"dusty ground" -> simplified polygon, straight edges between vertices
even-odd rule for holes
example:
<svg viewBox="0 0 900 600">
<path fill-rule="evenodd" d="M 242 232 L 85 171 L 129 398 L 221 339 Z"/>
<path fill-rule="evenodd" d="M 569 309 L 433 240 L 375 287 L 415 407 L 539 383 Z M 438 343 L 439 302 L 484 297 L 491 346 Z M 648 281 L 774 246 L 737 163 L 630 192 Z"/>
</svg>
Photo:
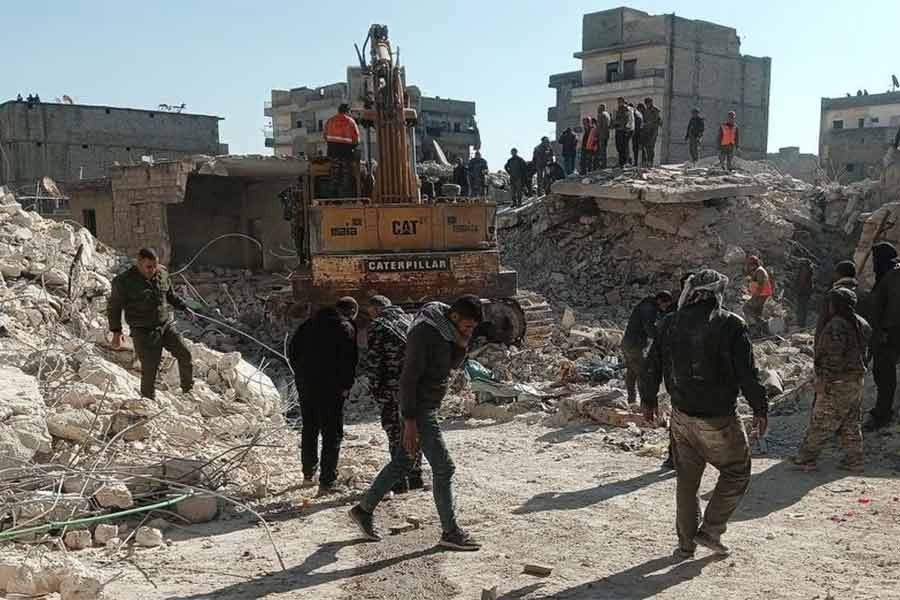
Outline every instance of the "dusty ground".
<svg viewBox="0 0 900 600">
<path fill-rule="evenodd" d="M 900 598 L 900 487 L 896 478 L 900 460 L 892 443 L 900 433 L 871 439 L 866 446 L 880 457 L 864 477 L 849 477 L 835 468 L 838 455 L 825 456 L 819 473 L 807 474 L 789 470 L 779 457 L 754 459 L 752 485 L 725 539 L 735 548 L 731 558 L 719 561 L 700 550 L 695 560 L 676 564 L 669 556 L 674 546 L 674 474 L 657 469 L 660 461 L 614 450 L 597 442 L 596 425 L 574 424 L 561 429 L 544 427 L 536 414 L 506 423 L 447 421 L 447 439 L 457 463 L 457 502 L 462 524 L 484 541 L 479 553 L 447 553 L 434 547 L 440 533 L 430 494 L 420 492 L 385 501 L 376 513 L 382 530 L 412 514 L 424 519 L 423 529 L 385 538 L 381 543 L 361 543 L 346 515 L 350 498 L 303 504 L 312 492 L 304 490 L 282 494 L 259 507 L 270 521 L 288 570 L 281 571 L 263 530 L 242 516 L 185 530 L 170 530 L 172 547 L 137 551 L 131 559 L 138 568 L 124 563 L 103 567 L 108 577 L 122 571 L 123 577 L 108 587 L 109 597 L 118 599 L 225 600 L 312 598 L 319 600 L 480 598 L 483 587 L 497 586 L 500 599 L 684 599 L 707 598 L 844 600 Z M 794 449 L 807 415 L 801 411 L 771 419 L 770 454 L 786 455 Z M 376 425 L 368 423 L 349 426 L 356 439 L 347 442 L 347 456 L 386 456 L 385 449 L 369 443 L 382 437 Z M 550 577 L 540 578 L 522 573 L 525 562 L 553 566 Z M 89 562 L 103 562 L 102 549 L 78 553 Z M 712 469 L 704 482 L 704 493 L 715 483 Z"/>
</svg>

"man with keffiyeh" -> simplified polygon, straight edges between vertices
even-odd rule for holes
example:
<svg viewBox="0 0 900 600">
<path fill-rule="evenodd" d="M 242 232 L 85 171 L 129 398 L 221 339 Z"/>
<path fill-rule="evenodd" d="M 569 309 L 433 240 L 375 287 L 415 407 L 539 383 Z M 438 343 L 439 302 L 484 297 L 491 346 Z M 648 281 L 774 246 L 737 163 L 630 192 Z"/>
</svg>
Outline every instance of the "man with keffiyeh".
<svg viewBox="0 0 900 600">
<path fill-rule="evenodd" d="M 677 511 L 676 522 L 679 544 L 674 554 L 681 559 L 692 557 L 698 544 L 720 555 L 727 555 L 731 550 L 720 541 L 729 520 L 747 490 L 751 475 L 750 450 L 747 437 L 736 411 L 737 392 L 742 391 L 754 413 L 754 424 L 761 436 L 766 432 L 768 406 L 766 392 L 755 365 L 749 333 L 744 320 L 721 307 L 728 278 L 714 270 L 706 269 L 691 276 L 686 282 L 680 298 L 678 311 L 665 317 L 651 346 L 641 381 L 640 395 L 646 418 L 653 420 L 658 418 L 657 396 L 660 384 L 664 379 L 672 404 L 670 431 L 673 457 L 677 475 Z M 702 519 L 697 494 L 704 470 L 708 463 L 720 470 L 719 479 Z"/>
</svg>

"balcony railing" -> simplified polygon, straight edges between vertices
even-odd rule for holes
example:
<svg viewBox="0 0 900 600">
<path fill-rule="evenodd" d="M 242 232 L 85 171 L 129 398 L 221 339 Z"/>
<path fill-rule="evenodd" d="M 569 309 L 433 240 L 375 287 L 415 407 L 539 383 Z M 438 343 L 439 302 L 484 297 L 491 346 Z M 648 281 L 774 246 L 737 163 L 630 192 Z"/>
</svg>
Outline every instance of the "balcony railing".
<svg viewBox="0 0 900 600">
<path fill-rule="evenodd" d="M 636 70 L 632 72 L 619 72 L 609 73 L 606 83 L 656 77 L 665 77 L 666 73 L 666 70 L 661 68 L 653 68 L 649 69 Z"/>
</svg>

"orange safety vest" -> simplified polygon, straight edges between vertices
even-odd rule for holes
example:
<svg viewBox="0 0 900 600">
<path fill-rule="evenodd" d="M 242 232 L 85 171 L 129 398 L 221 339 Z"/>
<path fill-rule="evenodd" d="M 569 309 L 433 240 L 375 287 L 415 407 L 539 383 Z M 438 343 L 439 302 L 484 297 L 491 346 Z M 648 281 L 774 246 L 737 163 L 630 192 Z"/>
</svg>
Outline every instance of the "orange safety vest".
<svg viewBox="0 0 900 600">
<path fill-rule="evenodd" d="M 596 151 L 598 148 L 597 127 L 591 127 L 586 142 L 586 150 L 591 151 Z"/>
<path fill-rule="evenodd" d="M 725 124 L 721 124 L 721 146 L 736 145 L 736 126 Z"/>
<path fill-rule="evenodd" d="M 359 143 L 359 129 L 354 119 L 348 115 L 342 113 L 338 113 L 327 120 L 324 130 L 324 136 L 327 142 L 345 144 L 355 145 Z"/>
</svg>

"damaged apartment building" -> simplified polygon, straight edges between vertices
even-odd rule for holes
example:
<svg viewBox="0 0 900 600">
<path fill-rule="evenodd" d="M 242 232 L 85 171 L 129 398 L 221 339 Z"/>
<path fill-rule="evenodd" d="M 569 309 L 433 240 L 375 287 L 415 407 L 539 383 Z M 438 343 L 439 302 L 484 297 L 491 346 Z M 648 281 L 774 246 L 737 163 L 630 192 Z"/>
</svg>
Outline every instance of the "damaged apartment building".
<svg viewBox="0 0 900 600">
<path fill-rule="evenodd" d="M 650 96 L 661 111 L 664 123 L 659 135 L 656 153 L 663 163 L 684 161 L 690 157 L 684 138 L 692 108 L 696 107 L 707 120 L 707 134 L 703 139 L 702 155 L 717 153 L 715 127 L 733 109 L 741 128 L 742 157 L 750 159 L 764 159 L 767 153 L 771 58 L 741 55 L 739 36 L 734 28 L 703 21 L 683 18 L 673 14 L 653 15 L 629 8 L 621 7 L 583 15 L 582 50 L 573 55 L 582 62 L 580 70 L 550 75 L 549 86 L 556 90 L 556 105 L 548 110 L 548 120 L 556 124 L 557 138 L 567 126 L 580 131 L 582 117 L 596 116 L 599 104 L 605 103 L 611 113 L 619 96 L 635 104 Z M 610 144 L 611 155 L 615 153 L 614 145 Z"/>
<path fill-rule="evenodd" d="M 28 205 L 30 201 L 40 211 L 61 218 L 67 218 L 65 198 L 53 198 L 51 204 L 42 183 L 47 176 L 60 185 L 63 193 L 68 193 L 68 183 L 107 176 L 116 165 L 128 165 L 150 160 L 170 160 L 197 154 L 213 155 L 227 153 L 227 145 L 221 144 L 219 138 L 219 123 L 221 117 L 163 110 L 152 110 L 55 102 L 13 100 L 0 103 L 0 183 L 17 191 L 21 201 Z"/>
<path fill-rule="evenodd" d="M 882 160 L 886 152 L 893 144 L 900 122 L 900 92 L 896 91 L 870 95 L 861 91 L 856 95 L 834 98 L 822 98 L 821 103 L 819 150 L 822 165 L 830 177 L 845 183 L 870 178 L 878 178 L 882 169 Z"/>
<path fill-rule="evenodd" d="M 326 148 L 323 132 L 325 121 L 336 113 L 341 102 L 350 104 L 353 109 L 362 108 L 364 95 L 363 73 L 359 67 L 348 67 L 346 81 L 313 88 L 305 87 L 271 91 L 271 101 L 265 103 L 264 115 L 272 119 L 271 129 L 266 132 L 266 146 L 273 149 L 275 156 L 316 156 L 324 153 Z M 423 96 L 418 86 L 407 86 L 406 90 L 410 108 L 417 110 L 418 122 L 415 128 L 415 152 L 418 161 L 441 160 L 440 152 L 449 160 L 460 158 L 468 160 L 473 149 L 480 149 L 480 137 L 475 117 L 476 111 L 475 102 L 437 97 Z M 371 147 L 372 157 L 377 156 L 377 140 L 373 136 Z"/>
</svg>

